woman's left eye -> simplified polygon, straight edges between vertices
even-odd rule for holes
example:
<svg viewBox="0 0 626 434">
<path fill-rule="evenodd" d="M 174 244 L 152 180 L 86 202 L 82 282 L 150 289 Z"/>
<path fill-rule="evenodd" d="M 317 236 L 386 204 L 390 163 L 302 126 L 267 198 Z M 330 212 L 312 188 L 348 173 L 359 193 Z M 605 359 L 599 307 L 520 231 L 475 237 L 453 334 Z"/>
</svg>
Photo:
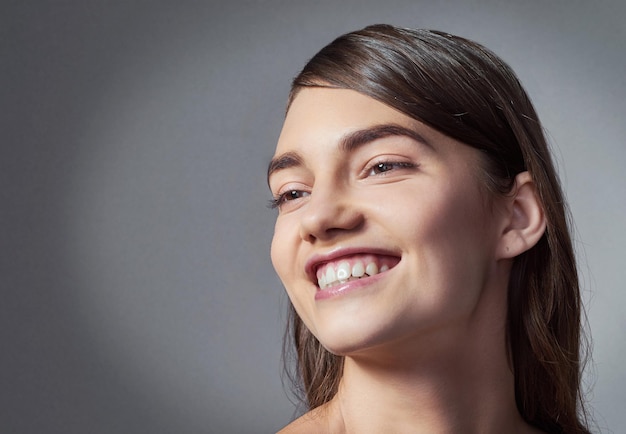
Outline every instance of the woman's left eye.
<svg viewBox="0 0 626 434">
<path fill-rule="evenodd" d="M 395 169 L 404 168 L 412 168 L 416 166 L 412 163 L 404 162 L 394 162 L 388 161 L 390 162 L 382 161 L 384 162 L 379 162 L 370 167 L 367 174 L 368 176 L 372 176 L 381 174 Z"/>
</svg>

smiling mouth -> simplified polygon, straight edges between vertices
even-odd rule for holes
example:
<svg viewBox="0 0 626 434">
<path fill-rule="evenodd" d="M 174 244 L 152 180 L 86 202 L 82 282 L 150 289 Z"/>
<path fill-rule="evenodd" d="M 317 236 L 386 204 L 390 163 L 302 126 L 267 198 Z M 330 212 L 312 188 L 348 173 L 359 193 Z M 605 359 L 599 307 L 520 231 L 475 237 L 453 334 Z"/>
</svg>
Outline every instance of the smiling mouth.
<svg viewBox="0 0 626 434">
<path fill-rule="evenodd" d="M 370 277 L 385 272 L 392 268 L 399 262 L 399 258 L 390 256 L 368 255 L 355 256 L 348 258 L 343 258 L 330 262 L 322 264 L 317 268 L 316 273 L 318 287 L 323 290 L 352 281 Z"/>
</svg>

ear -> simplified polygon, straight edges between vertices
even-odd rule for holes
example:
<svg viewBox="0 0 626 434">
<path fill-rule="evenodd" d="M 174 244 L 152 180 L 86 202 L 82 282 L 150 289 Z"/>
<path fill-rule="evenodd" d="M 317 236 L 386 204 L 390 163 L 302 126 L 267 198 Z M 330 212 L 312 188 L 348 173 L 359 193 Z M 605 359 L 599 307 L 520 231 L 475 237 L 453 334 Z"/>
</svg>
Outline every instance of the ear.
<svg viewBox="0 0 626 434">
<path fill-rule="evenodd" d="M 498 259 L 512 258 L 530 249 L 540 240 L 546 229 L 546 218 L 536 192 L 535 185 L 529 173 L 525 171 L 516 176 L 512 194 L 505 197 L 505 212 L 502 231 L 496 253 Z"/>
</svg>

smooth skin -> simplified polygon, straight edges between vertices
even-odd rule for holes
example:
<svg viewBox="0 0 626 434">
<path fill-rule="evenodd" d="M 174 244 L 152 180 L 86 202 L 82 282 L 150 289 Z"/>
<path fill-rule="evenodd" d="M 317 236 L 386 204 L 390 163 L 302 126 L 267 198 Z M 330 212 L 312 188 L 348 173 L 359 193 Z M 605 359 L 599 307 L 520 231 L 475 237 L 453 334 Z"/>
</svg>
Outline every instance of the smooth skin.
<svg viewBox="0 0 626 434">
<path fill-rule="evenodd" d="M 345 356 L 344 372 L 337 395 L 329 402 L 288 425 L 281 433 L 524 433 L 535 432 L 522 419 L 515 406 L 513 376 L 506 352 L 506 290 L 513 258 L 533 246 L 545 232 L 545 218 L 529 173 L 519 173 L 510 196 L 495 195 L 487 191 L 479 151 L 452 139 L 382 103 L 351 90 L 323 88 L 301 89 L 288 111 L 270 171 L 269 184 L 279 209 L 271 251 L 273 264 L 303 322 L 329 351 Z M 397 264 L 383 273 L 348 283 L 330 297 L 319 297 L 319 289 L 307 266 L 331 259 L 349 259 L 360 252 L 394 257 Z"/>
</svg>

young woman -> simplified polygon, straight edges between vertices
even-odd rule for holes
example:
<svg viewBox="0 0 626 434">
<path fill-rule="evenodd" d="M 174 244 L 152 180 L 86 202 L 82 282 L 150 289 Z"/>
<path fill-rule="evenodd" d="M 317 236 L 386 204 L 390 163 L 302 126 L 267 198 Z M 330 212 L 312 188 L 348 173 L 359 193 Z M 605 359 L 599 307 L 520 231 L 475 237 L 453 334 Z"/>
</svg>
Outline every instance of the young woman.
<svg viewBox="0 0 626 434">
<path fill-rule="evenodd" d="M 561 190 L 535 110 L 512 70 L 488 49 L 465 39 L 436 31 L 410 30 L 380 24 L 339 37 L 313 57 L 293 82 L 285 121 L 267 176 L 278 212 L 271 252 L 272 262 L 291 299 L 291 335 L 295 348 L 298 380 L 310 411 L 280 431 L 287 433 L 587 433 L 580 395 L 580 299 L 576 267 Z"/>
</svg>

